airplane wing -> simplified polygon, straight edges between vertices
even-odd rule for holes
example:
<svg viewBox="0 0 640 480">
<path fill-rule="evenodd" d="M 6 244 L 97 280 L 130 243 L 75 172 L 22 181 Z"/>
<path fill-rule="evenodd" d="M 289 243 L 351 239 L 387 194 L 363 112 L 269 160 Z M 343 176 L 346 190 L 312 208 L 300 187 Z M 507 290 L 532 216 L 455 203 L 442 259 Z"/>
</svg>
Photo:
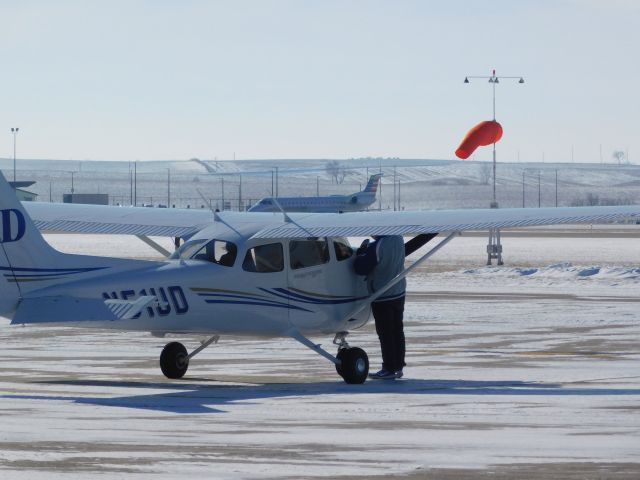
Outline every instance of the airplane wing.
<svg viewBox="0 0 640 480">
<path fill-rule="evenodd" d="M 23 205 L 39 230 L 47 232 L 60 232 L 134 235 L 146 236 L 189 237 L 213 221 L 213 214 L 207 209 L 178 209 L 131 207 L 121 207 L 102 205 L 59 204 L 35 202 L 24 202 Z"/>
<path fill-rule="evenodd" d="M 274 238 L 324 236 L 414 235 L 424 233 L 459 232 L 470 230 L 487 230 L 491 228 L 506 228 L 561 224 L 615 221 L 640 217 L 640 205 L 625 206 L 538 208 L 433 210 L 395 212 L 391 211 L 375 212 L 287 214 L 287 222 L 280 213 L 224 212 L 220 216 L 231 225 L 247 223 L 264 224 L 263 228 L 255 234 L 253 238 Z M 43 231 L 181 237 L 188 237 L 213 222 L 213 214 L 207 209 L 176 209 L 65 204 L 53 204 L 33 202 L 23 202 L 24 206 L 38 228 Z"/>
<path fill-rule="evenodd" d="M 617 206 L 542 208 L 478 209 L 387 212 L 361 212 L 338 214 L 312 214 L 294 217 L 290 222 L 262 229 L 252 238 L 281 238 L 339 236 L 405 235 L 447 232 L 460 232 L 470 230 L 486 230 L 494 228 L 506 228 L 562 224 L 616 221 L 632 218 L 640 218 L 640 204 L 631 206 Z"/>
</svg>

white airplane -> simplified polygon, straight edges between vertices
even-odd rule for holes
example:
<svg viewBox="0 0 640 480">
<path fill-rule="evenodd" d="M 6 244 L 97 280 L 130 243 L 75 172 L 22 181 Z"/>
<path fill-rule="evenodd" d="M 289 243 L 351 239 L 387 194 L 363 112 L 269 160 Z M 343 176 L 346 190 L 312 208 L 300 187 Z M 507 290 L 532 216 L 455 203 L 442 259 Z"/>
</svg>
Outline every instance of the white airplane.
<svg viewBox="0 0 640 480">
<path fill-rule="evenodd" d="M 640 206 L 392 212 L 368 212 L 337 214 L 213 213 L 200 210 L 156 209 L 65 204 L 21 203 L 0 173 L 0 266 L 4 281 L 0 290 L 0 315 L 11 318 L 12 325 L 36 324 L 69 325 L 131 331 L 148 331 L 156 335 L 198 333 L 209 338 L 190 353 L 180 342 L 168 342 L 160 356 L 161 371 L 170 379 L 182 378 L 194 356 L 225 334 L 294 339 L 333 362 L 346 383 L 364 383 L 370 364 L 366 352 L 347 343 L 347 333 L 368 323 L 371 302 L 461 232 L 469 230 L 598 221 L 640 217 Z M 181 237 L 187 241 L 165 261 L 149 261 L 67 254 L 54 250 L 43 238 L 38 227 L 44 231 L 134 234 L 154 245 L 147 235 Z M 400 235 L 415 236 L 405 244 L 407 252 L 414 251 L 439 234 L 444 235 L 440 242 L 372 296 L 367 292 L 364 280 L 353 272 L 354 253 L 346 236 Z M 335 356 L 309 339 L 309 335 L 334 335 Z"/>
<path fill-rule="evenodd" d="M 307 197 L 277 197 L 277 199 L 270 197 L 264 198 L 260 200 L 247 211 L 252 212 L 281 212 L 279 211 L 294 212 L 333 213 L 352 212 L 365 210 L 375 202 L 377 192 L 382 174 L 378 173 L 370 176 L 369 180 L 364 190 L 347 195 L 338 195 Z"/>
</svg>

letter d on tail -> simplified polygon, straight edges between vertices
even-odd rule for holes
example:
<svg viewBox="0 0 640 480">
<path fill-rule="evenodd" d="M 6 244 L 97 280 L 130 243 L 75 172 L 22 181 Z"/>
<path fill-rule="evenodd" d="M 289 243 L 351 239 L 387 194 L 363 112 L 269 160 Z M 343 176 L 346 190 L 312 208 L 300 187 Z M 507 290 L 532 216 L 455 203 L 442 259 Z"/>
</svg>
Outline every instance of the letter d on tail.
<svg viewBox="0 0 640 480">
<path fill-rule="evenodd" d="M 2 227 L 0 243 L 6 243 L 19 241 L 24 236 L 26 229 L 26 224 L 24 216 L 18 209 L 5 209 L 0 210 Z"/>
</svg>

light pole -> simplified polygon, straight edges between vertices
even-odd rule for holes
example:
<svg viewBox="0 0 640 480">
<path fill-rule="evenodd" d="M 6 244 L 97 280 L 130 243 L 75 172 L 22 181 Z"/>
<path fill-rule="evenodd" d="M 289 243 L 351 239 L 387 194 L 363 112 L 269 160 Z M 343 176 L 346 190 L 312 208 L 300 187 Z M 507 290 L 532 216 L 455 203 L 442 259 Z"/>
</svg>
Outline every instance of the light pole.
<svg viewBox="0 0 640 480">
<path fill-rule="evenodd" d="M 13 181 L 15 184 L 16 180 L 16 137 L 19 130 L 19 128 L 17 127 L 11 127 L 11 132 L 13 136 Z"/>
<path fill-rule="evenodd" d="M 171 181 L 170 168 L 167 168 L 167 208 L 171 208 Z"/>
<path fill-rule="evenodd" d="M 469 79 L 488 79 L 488 81 L 492 86 L 492 105 L 493 121 L 496 121 L 496 103 L 495 96 L 496 86 L 500 81 L 502 79 L 518 79 L 518 83 L 521 84 L 525 83 L 523 76 L 497 76 L 494 68 L 491 76 L 469 76 L 465 77 L 464 82 L 466 84 L 470 83 Z M 498 206 L 496 198 L 496 144 L 493 143 L 492 157 L 493 161 L 493 192 L 491 208 L 497 208 Z"/>
<path fill-rule="evenodd" d="M 500 238 L 500 229 L 489 229 L 489 242 L 487 246 L 487 250 L 488 258 L 487 265 L 491 265 L 493 258 L 497 259 L 497 265 L 503 265 L 502 254 L 502 248 Z M 495 97 L 496 85 L 500 83 L 500 79 L 517 79 L 520 84 L 524 84 L 524 78 L 521 76 L 497 76 L 494 68 L 490 76 L 466 76 L 463 83 L 467 84 L 470 83 L 469 79 L 487 79 L 492 86 L 492 105 L 493 121 L 496 121 L 496 102 Z M 492 152 L 493 181 L 492 198 L 490 208 L 498 208 L 498 204 L 496 196 L 496 145 L 494 141 Z"/>
<path fill-rule="evenodd" d="M 239 177 L 239 188 L 238 193 L 239 197 L 238 204 L 238 211 L 242 211 L 242 175 L 240 172 Z"/>
</svg>

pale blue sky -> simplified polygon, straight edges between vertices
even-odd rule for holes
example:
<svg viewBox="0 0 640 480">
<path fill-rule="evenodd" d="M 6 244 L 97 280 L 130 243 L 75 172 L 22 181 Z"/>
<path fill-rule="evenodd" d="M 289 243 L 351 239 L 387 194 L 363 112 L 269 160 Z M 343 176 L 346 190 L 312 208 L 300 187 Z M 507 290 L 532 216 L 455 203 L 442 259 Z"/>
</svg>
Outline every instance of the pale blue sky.
<svg viewBox="0 0 640 480">
<path fill-rule="evenodd" d="M 498 149 L 498 160 L 538 160 L 570 161 L 572 144 L 576 161 L 600 162 L 600 143 L 606 162 L 614 149 L 628 150 L 633 163 L 640 161 L 640 90 L 640 2 L 619 0 L 497 1 L 166 1 L 0 1 L 0 130 L 0 156 L 12 156 L 11 126 L 19 126 L 18 156 L 32 158 L 129 160 L 207 158 L 289 158 L 388 156 L 408 158 L 451 158 L 465 131 L 477 122 L 491 117 L 491 89 L 486 80 L 463 84 L 464 75 L 485 75 L 496 67 L 498 75 L 524 75 L 526 84 L 504 81 L 497 86 L 497 118 L 506 130 Z M 477 152 L 476 160 L 490 159 L 490 148 Z"/>
</svg>

